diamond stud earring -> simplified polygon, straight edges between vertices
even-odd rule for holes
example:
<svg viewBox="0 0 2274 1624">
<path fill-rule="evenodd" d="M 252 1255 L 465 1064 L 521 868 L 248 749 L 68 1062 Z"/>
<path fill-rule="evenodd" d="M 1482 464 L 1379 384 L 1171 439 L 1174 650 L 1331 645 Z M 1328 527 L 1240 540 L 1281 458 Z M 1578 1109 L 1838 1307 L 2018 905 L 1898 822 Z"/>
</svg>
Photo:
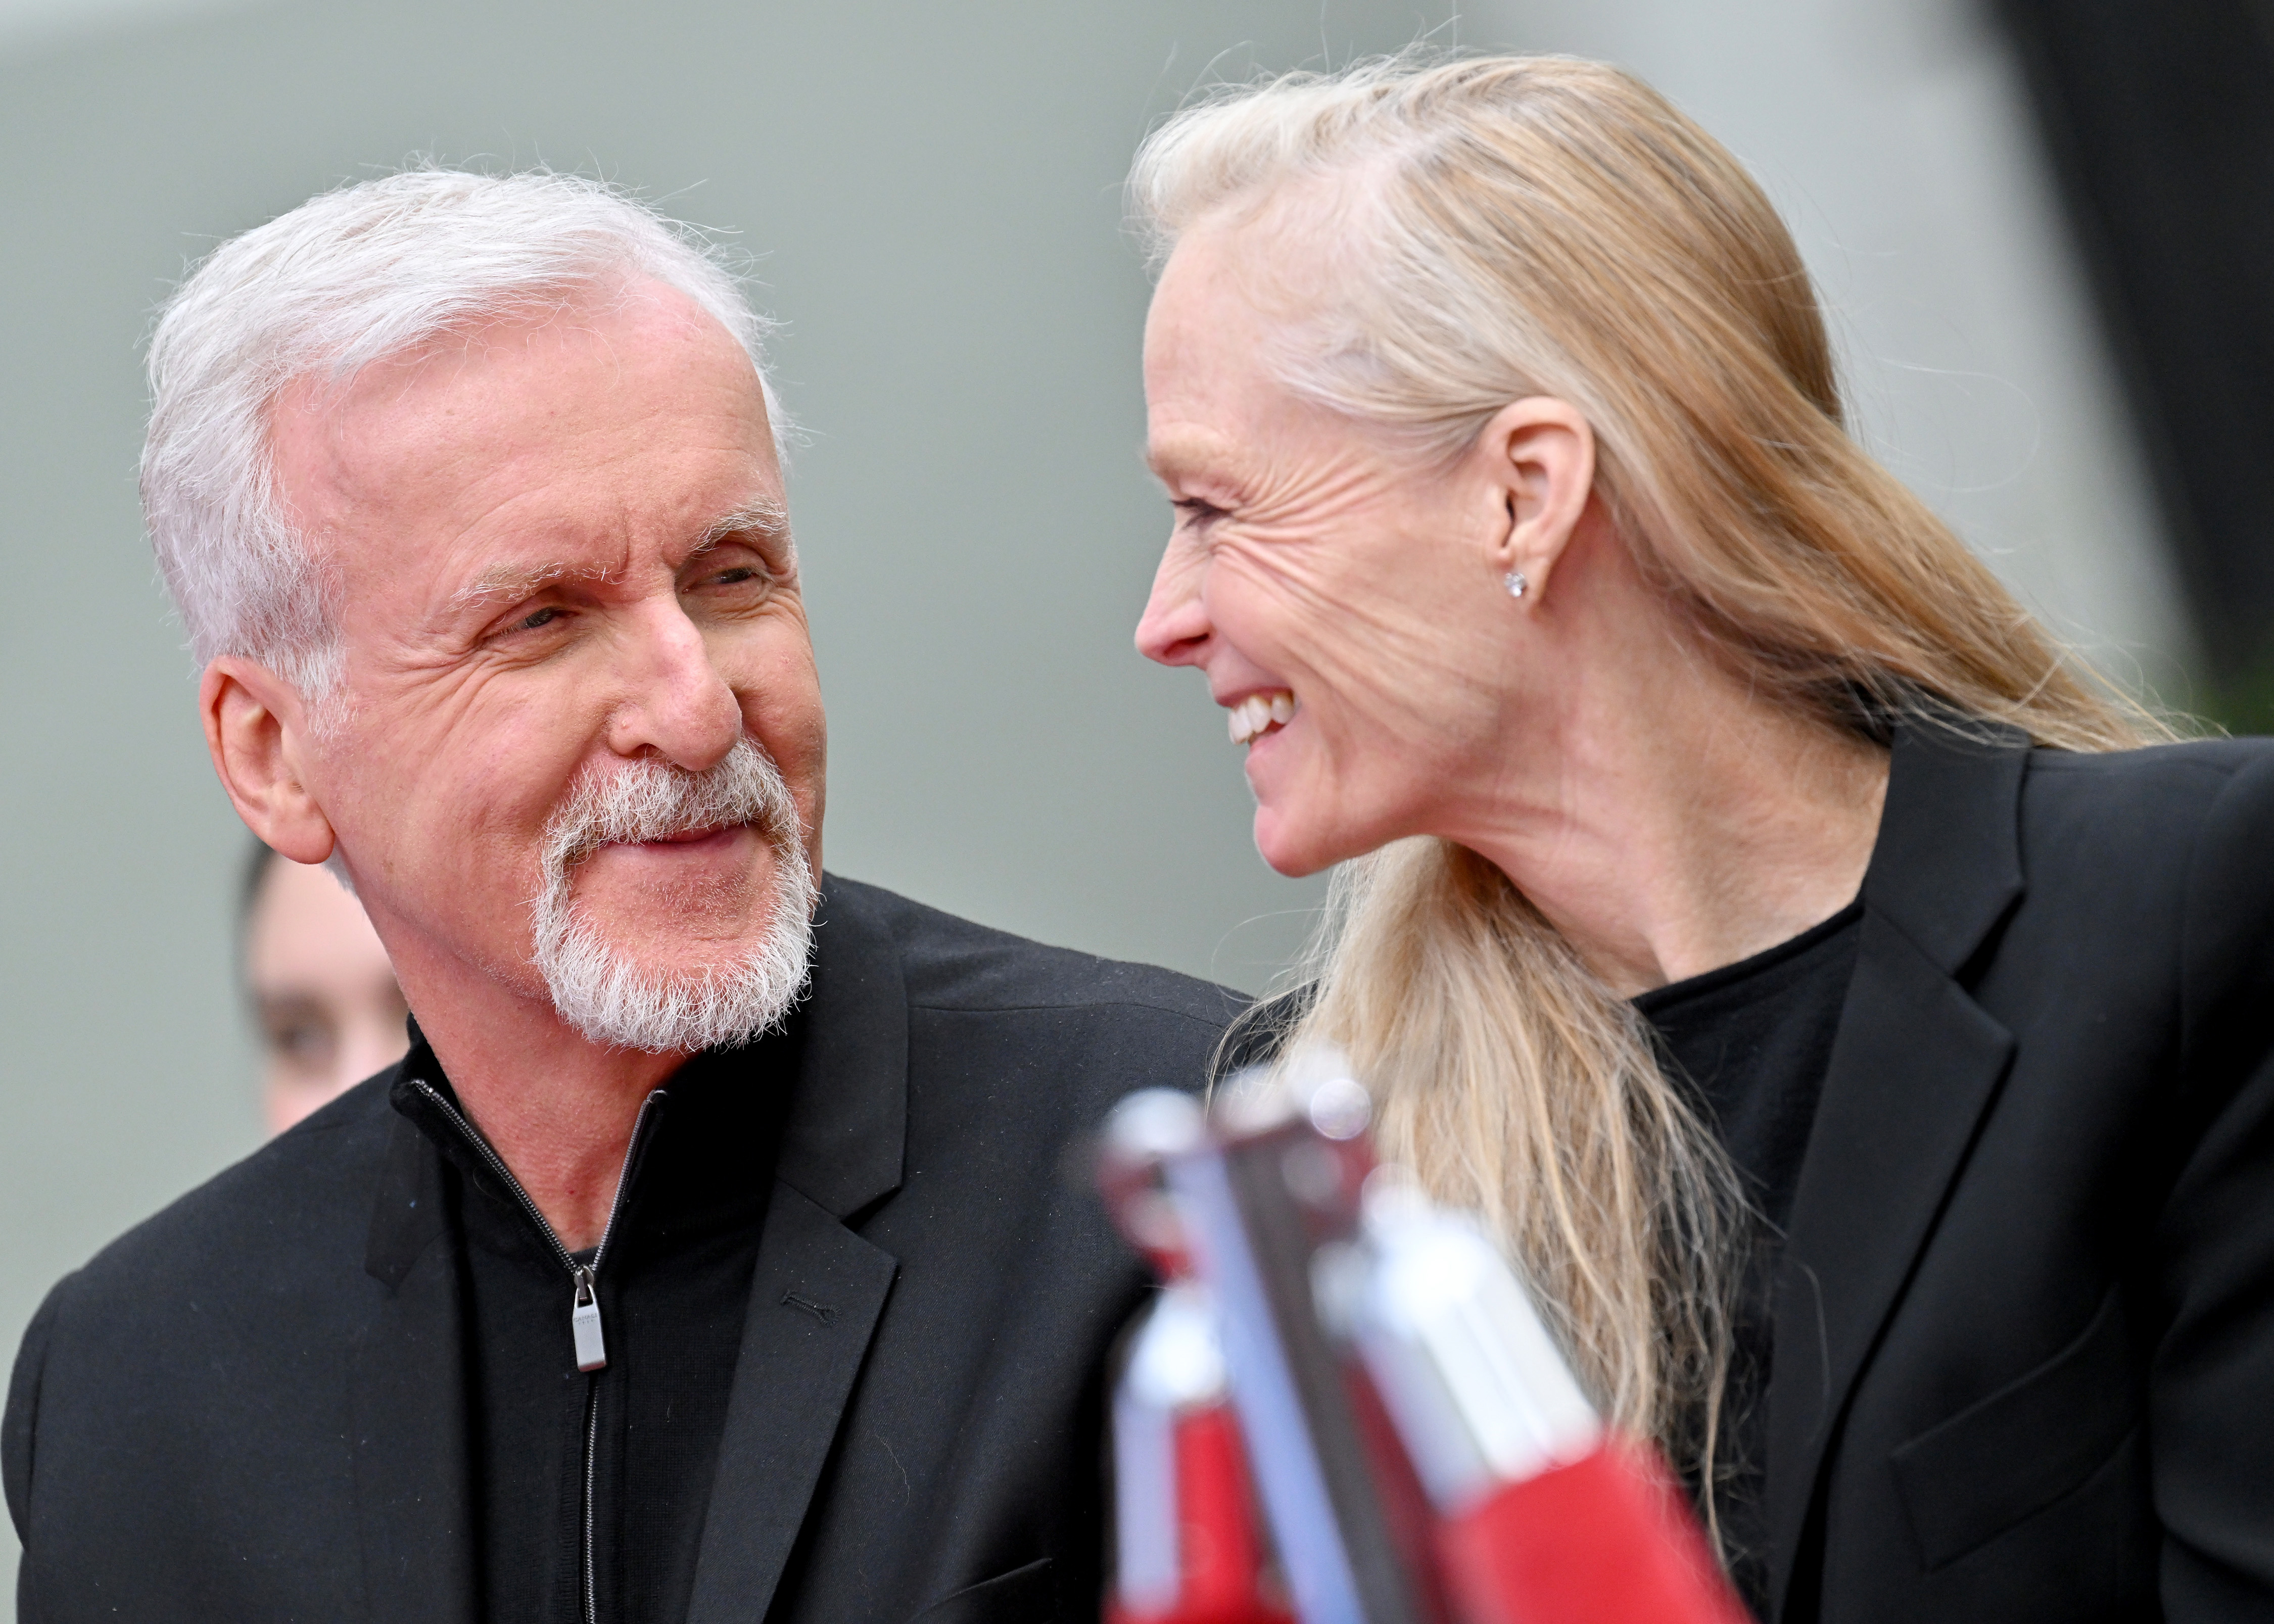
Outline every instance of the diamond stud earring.
<svg viewBox="0 0 2274 1624">
<path fill-rule="evenodd" d="M 1503 577 L 1503 584 L 1511 598 L 1520 598 L 1525 595 L 1529 584 L 1527 579 L 1520 570 L 1510 569 Z"/>
</svg>

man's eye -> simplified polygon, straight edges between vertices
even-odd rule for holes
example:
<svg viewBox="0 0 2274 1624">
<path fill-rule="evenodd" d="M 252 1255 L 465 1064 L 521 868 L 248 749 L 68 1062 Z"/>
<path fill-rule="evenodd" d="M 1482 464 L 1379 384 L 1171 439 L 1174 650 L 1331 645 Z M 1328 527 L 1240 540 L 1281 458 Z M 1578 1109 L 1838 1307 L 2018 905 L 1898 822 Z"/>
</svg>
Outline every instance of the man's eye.
<svg viewBox="0 0 2274 1624">
<path fill-rule="evenodd" d="M 762 586 L 771 583 L 771 573 L 761 564 L 750 563 L 727 567 L 699 578 L 695 583 L 695 590 L 713 590 L 742 588 L 757 585 Z"/>
<path fill-rule="evenodd" d="M 561 611 L 556 607 L 548 605 L 533 611 L 516 623 L 515 630 L 535 630 L 551 623 L 561 616 Z"/>
<path fill-rule="evenodd" d="M 1197 528 L 1225 516 L 1225 510 L 1212 502 L 1197 498 L 1174 500 L 1171 505 L 1178 516 L 1180 526 Z"/>
</svg>

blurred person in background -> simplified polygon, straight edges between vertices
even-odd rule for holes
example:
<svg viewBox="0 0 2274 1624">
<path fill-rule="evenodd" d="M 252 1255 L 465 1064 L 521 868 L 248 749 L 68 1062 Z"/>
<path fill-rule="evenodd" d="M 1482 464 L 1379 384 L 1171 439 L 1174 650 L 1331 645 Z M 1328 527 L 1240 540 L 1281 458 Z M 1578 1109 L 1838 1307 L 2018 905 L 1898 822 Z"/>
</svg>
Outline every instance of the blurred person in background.
<svg viewBox="0 0 2274 1624">
<path fill-rule="evenodd" d="M 1095 1201 L 1071 1199 L 1057 1173 L 1069 1146 L 1129 1088 L 1199 1083 L 1232 1007 L 1201 982 L 1017 940 L 822 870 L 826 734 L 756 313 L 699 241 L 612 188 L 569 176 L 425 169 L 340 189 L 222 245 L 177 292 L 155 328 L 142 492 L 154 546 L 204 668 L 200 703 L 215 770 L 252 831 L 294 863 L 343 865 L 415 1017 L 404 1058 L 120 1239 L 51 1291 L 24 1336 L 0 1441 L 26 1620 L 526 1621 L 1045 1620 L 1093 1613 L 1102 1563 L 1101 1365 L 1145 1282 Z"/>
<path fill-rule="evenodd" d="M 405 1051 L 408 1008 L 384 947 L 355 897 L 328 869 L 291 862 L 257 841 L 247 858 L 240 917 L 243 977 L 263 1048 L 262 1116 L 268 1133 L 281 1133 L 360 1081 L 395 1064 Z"/>
<path fill-rule="evenodd" d="M 1137 643 L 1153 659 L 1203 672 L 1244 755 L 1261 855 L 1291 876 L 1341 868 L 1335 918 L 1303 987 L 1254 1017 L 1263 1034 L 1337 1043 L 1375 1091 L 1382 1147 L 1498 1229 L 1608 1415 L 1682 1462 L 1750 1602 L 1764 1619 L 1890 1624 L 2274 1618 L 2274 745 L 2187 741 L 2070 660 L 1957 538 L 1848 435 L 1824 320 L 1799 253 L 1757 184 L 1713 138 L 1633 78 L 1570 58 L 1397 62 L 1228 92 L 1173 118 L 1142 149 L 1131 187 L 1161 267 L 1144 343 L 1150 456 L 1176 513 Z"/>
</svg>

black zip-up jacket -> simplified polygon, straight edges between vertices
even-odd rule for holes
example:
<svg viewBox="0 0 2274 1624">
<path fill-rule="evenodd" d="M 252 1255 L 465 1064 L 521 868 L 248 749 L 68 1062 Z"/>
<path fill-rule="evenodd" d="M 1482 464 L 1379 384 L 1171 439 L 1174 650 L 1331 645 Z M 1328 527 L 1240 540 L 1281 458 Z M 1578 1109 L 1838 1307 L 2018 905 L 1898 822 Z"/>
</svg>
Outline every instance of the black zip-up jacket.
<svg viewBox="0 0 2274 1624">
<path fill-rule="evenodd" d="M 681 1624 L 692 1595 L 704 1513 L 718 1462 L 779 1139 L 804 1034 L 804 1012 L 751 1046 L 697 1056 L 647 1097 L 631 1136 L 604 1233 L 589 1251 L 568 1252 L 510 1170 L 463 1113 L 434 1055 L 417 1033 L 389 1097 L 456 1169 L 445 1190 L 458 1245 L 478 1579 L 485 1624 Z M 403 1219 L 416 1219 L 415 1194 L 392 1204 Z M 406 1172 L 425 1161 L 410 1147 Z"/>
<path fill-rule="evenodd" d="M 1067 1155 L 1118 1096 L 1141 1086 L 1198 1086 L 1235 1003 L 1223 991 L 1168 973 L 1037 946 L 832 876 L 825 884 L 814 979 L 788 1077 L 766 1073 L 767 1041 L 751 1047 L 749 1086 L 789 1090 L 775 1154 L 753 1143 L 749 1177 L 764 1195 L 751 1267 L 707 1493 L 689 1508 L 693 1623 L 1028 1624 L 1096 1616 L 1104 1545 L 1101 1449 L 1103 1357 L 1146 1283 Z M 25 1546 L 18 1597 L 23 1622 L 472 1624 L 481 1613 L 478 1417 L 470 1413 L 465 1252 L 454 1213 L 470 1174 L 390 1100 L 399 1067 L 365 1084 L 119 1240 L 53 1290 L 26 1335 L 9 1398 L 4 1440 L 6 1495 Z M 605 1254 L 597 1276 L 604 1335 L 639 1358 L 636 1326 L 606 1323 L 612 1289 Z M 564 1345 L 578 1289 L 565 1264 L 551 1297 Z M 548 1590 L 562 1624 L 579 1617 L 578 1585 Z"/>
</svg>

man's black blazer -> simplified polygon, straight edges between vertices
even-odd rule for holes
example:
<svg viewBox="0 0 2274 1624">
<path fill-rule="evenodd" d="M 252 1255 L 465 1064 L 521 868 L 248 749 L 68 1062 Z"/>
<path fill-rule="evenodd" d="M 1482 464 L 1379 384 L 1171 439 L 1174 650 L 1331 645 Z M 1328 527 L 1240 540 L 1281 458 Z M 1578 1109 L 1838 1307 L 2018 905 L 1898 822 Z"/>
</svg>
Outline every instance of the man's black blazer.
<svg viewBox="0 0 2274 1624">
<path fill-rule="evenodd" d="M 2165 1618 L 2187 1624 L 2274 1618 L 2274 747 L 2264 741 L 2212 741 L 2102 756 L 2029 750 L 2012 739 L 1969 744 L 1930 726 L 1899 731 L 1882 830 L 1865 879 L 1860 947 L 1796 1200 L 1778 1289 L 1765 1493 L 1779 1617 L 1836 1624 L 2044 1624 Z"/>
<path fill-rule="evenodd" d="M 1102 1554 L 1101 1382 L 1107 1346 L 1139 1302 L 1144 1280 L 1066 1155 L 1118 1096 L 1148 1084 L 1199 1085 L 1233 1004 L 1227 994 L 1169 973 L 1043 948 L 834 877 L 826 883 L 800 1071 L 772 1191 L 689 1615 L 695 1624 L 1035 1624 L 1096 1616 Z M 128 1234 L 54 1289 L 27 1332 L 9 1398 L 4 1445 L 7 1500 L 26 1547 L 18 1590 L 23 1622 L 472 1624 L 477 1603 L 457 1275 L 433 1185 L 402 1169 L 437 1166 L 432 1148 L 388 1103 L 390 1070 Z M 435 1216 L 423 1245 L 403 1246 L 403 1215 L 378 1207 L 421 1199 Z"/>
</svg>

